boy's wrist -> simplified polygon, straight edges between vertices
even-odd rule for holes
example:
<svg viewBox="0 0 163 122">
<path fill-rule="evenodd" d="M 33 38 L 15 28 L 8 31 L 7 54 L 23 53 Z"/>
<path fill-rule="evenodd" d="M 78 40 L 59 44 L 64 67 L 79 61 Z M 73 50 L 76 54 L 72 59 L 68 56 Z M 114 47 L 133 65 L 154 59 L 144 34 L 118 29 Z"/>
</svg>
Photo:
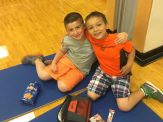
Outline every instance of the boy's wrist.
<svg viewBox="0 0 163 122">
<path fill-rule="evenodd" d="M 58 61 L 54 60 L 53 59 L 52 64 L 57 64 L 57 62 Z"/>
<path fill-rule="evenodd" d="M 128 67 L 132 67 L 133 63 L 131 62 L 127 62 L 126 66 Z"/>
</svg>

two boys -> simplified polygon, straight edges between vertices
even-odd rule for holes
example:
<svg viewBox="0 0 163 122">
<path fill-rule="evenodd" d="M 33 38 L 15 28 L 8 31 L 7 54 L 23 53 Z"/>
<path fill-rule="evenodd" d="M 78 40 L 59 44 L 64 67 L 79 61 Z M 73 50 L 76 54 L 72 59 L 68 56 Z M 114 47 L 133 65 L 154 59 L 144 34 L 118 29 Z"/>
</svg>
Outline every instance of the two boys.
<svg viewBox="0 0 163 122">
<path fill-rule="evenodd" d="M 92 49 L 92 47 L 85 34 L 85 27 L 84 22 L 82 17 L 79 13 L 73 12 L 71 13 L 70 13 L 64 18 L 64 22 L 65 28 L 67 32 L 67 36 L 65 36 L 62 43 L 62 47 L 56 54 L 53 60 L 51 65 L 47 66 L 45 65 L 44 60 L 45 60 L 43 56 L 36 56 L 31 55 L 25 56 L 22 60 L 22 64 L 32 64 L 36 66 L 36 70 L 39 78 L 42 80 L 46 81 L 52 79 L 58 80 L 57 81 L 58 89 L 63 92 L 66 92 L 72 90 L 90 71 L 92 65 L 96 60 L 96 58 Z M 122 42 L 124 38 L 125 40 L 125 35 L 121 34 L 119 37 Z"/>
<path fill-rule="evenodd" d="M 150 96 L 162 102 L 163 100 L 163 93 L 157 88 L 149 83 L 142 84 L 141 88 L 136 92 L 131 94 L 129 88 L 129 75 L 126 75 L 130 72 L 134 59 L 135 52 L 131 42 L 128 41 L 122 44 L 116 44 L 115 41 L 117 38 L 117 34 L 109 34 L 106 32 L 107 22 L 105 16 L 101 13 L 97 12 L 93 12 L 86 17 L 86 24 L 88 32 L 85 29 L 85 26 L 82 17 L 79 13 L 72 12 L 67 15 L 64 20 L 65 27 L 68 35 L 64 37 L 62 47 L 56 55 L 53 60 L 51 65 L 47 66 L 44 63 L 44 56 L 32 56 L 34 55 L 25 56 L 22 60 L 22 64 L 34 64 L 36 67 L 37 73 L 40 79 L 46 81 L 52 79 L 57 80 L 58 89 L 63 92 L 66 92 L 72 90 L 89 72 L 93 63 L 96 61 L 95 54 L 100 65 L 97 69 L 93 77 L 88 86 L 88 95 L 91 99 L 95 100 L 105 94 L 106 90 L 111 86 L 118 105 L 119 109 L 123 111 L 128 111 L 134 107 L 138 102 L 146 96 Z M 121 49 L 125 50 L 128 54 L 128 59 L 127 64 L 120 69 L 120 53 Z M 85 31 L 87 32 L 85 36 Z M 89 40 L 88 42 L 87 37 Z"/>
</svg>

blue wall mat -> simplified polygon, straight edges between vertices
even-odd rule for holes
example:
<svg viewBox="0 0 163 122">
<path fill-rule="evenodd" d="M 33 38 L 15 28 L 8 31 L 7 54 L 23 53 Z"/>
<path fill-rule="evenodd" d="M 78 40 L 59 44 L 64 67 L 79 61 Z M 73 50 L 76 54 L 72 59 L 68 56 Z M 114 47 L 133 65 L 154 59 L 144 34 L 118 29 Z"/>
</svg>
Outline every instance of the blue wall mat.
<svg viewBox="0 0 163 122">
<path fill-rule="evenodd" d="M 163 120 L 160 118 L 150 109 L 142 102 L 139 103 L 132 111 L 128 112 L 122 112 L 118 110 L 115 99 L 113 96 L 111 91 L 109 89 L 108 94 L 98 100 L 94 102 L 93 103 L 92 105 L 91 116 L 96 115 L 94 114 L 99 113 L 102 117 L 102 118 L 106 120 L 108 115 L 108 109 L 111 108 L 115 110 L 115 113 L 113 118 L 113 122 L 163 122 Z M 52 110 L 37 118 L 31 121 L 34 122 L 57 122 L 57 116 L 60 106 L 57 107 Z"/>
<path fill-rule="evenodd" d="M 58 91 L 57 86 L 54 80 L 51 80 L 47 82 L 40 81 L 36 73 L 35 67 L 30 65 L 17 65 L 17 66 L 9 68 L 4 70 L 0 70 L 0 87 L 1 85 L 0 92 L 0 121 L 8 119 L 12 117 L 23 113 L 33 109 L 50 102 L 63 96 L 68 95 Z M 20 103 L 20 99 L 21 99 L 26 88 L 29 83 L 29 82 L 33 82 L 35 81 L 39 81 L 41 84 L 41 91 L 37 100 L 36 104 L 33 106 L 27 106 Z M 86 87 L 93 73 L 92 71 L 88 78 L 87 76 L 79 85 L 77 85 L 71 93 L 80 89 Z M 49 59 L 53 58 L 53 56 L 50 56 L 46 58 L 50 58 Z"/>
</svg>

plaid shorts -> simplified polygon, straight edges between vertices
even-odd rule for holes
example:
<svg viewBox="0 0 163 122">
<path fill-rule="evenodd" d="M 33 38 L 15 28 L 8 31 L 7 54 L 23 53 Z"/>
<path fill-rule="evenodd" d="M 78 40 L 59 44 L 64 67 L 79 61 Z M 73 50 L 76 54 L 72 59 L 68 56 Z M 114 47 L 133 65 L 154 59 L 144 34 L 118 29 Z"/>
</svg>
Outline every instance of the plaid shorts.
<svg viewBox="0 0 163 122">
<path fill-rule="evenodd" d="M 93 92 L 101 96 L 106 94 L 107 91 L 110 86 L 111 86 L 112 91 L 116 99 L 117 98 L 124 98 L 129 96 L 130 94 L 129 85 L 130 81 L 130 77 L 129 75 L 125 76 L 116 77 L 112 77 L 106 74 L 102 71 L 100 67 L 99 66 L 96 70 L 96 71 L 90 82 L 87 87 L 88 91 Z"/>
</svg>

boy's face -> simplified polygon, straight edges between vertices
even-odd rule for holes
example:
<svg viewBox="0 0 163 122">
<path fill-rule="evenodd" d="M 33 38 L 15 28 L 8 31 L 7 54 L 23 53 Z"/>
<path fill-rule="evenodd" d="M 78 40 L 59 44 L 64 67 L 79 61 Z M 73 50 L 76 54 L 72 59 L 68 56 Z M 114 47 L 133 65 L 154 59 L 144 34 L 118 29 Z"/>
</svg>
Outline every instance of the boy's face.
<svg viewBox="0 0 163 122">
<path fill-rule="evenodd" d="M 91 17 L 91 18 L 87 20 L 86 25 L 88 31 L 91 35 L 93 38 L 97 39 L 101 39 L 105 38 L 107 34 L 106 30 L 107 28 L 107 24 L 103 21 L 102 17 Z"/>
<path fill-rule="evenodd" d="M 84 38 L 84 32 L 85 28 L 83 24 L 82 24 L 80 20 L 76 20 L 78 21 L 75 21 L 66 25 L 66 30 L 68 34 L 68 35 L 77 40 L 80 40 Z"/>
</svg>

